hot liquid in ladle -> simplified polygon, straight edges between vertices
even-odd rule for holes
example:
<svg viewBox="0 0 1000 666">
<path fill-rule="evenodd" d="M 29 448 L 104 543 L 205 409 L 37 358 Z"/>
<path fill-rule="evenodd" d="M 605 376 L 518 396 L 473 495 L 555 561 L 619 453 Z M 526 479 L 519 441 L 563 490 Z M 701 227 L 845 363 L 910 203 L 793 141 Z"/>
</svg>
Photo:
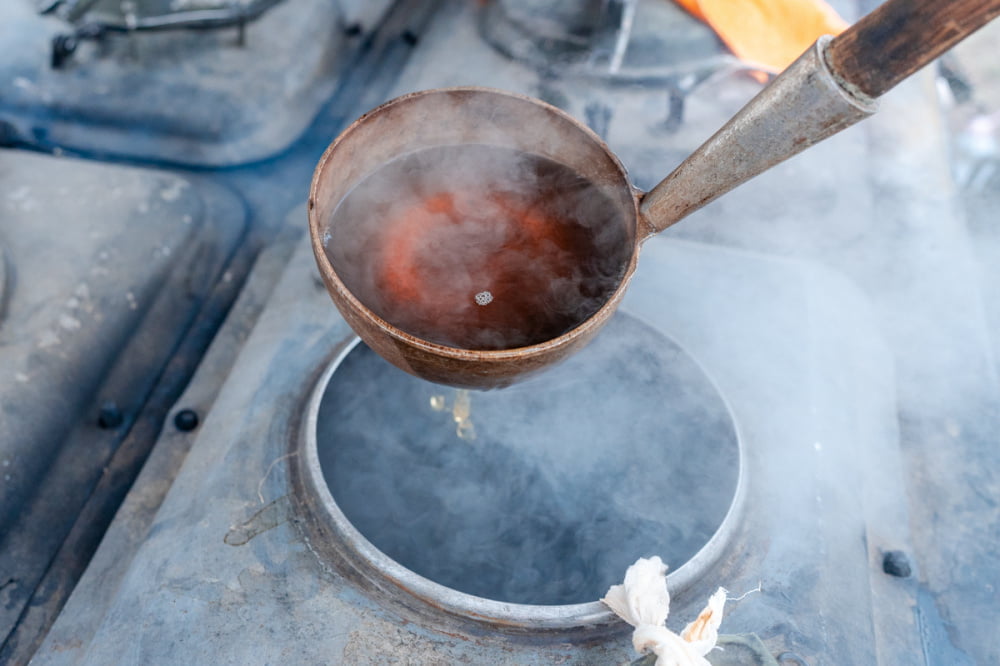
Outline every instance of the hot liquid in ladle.
<svg viewBox="0 0 1000 666">
<path fill-rule="evenodd" d="M 746 180 L 875 112 L 875 99 L 1000 13 L 1000 0 L 890 0 L 836 38 L 823 37 L 663 181 L 644 195 L 630 185 L 624 167 L 597 135 L 565 113 L 538 100 L 506 92 L 477 88 L 436 89 L 403 96 L 376 108 L 347 128 L 325 152 L 314 175 L 308 204 L 313 250 L 323 279 L 342 316 L 371 348 L 399 368 L 430 381 L 465 388 L 500 388 L 564 358 L 588 342 L 615 311 L 633 273 L 641 243 Z"/>
</svg>

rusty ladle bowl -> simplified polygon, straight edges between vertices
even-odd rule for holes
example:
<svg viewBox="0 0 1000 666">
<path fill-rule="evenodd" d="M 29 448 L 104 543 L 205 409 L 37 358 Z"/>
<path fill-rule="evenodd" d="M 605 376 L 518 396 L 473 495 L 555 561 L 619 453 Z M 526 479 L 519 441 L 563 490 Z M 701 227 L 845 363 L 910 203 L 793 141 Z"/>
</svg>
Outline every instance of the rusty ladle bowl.
<svg viewBox="0 0 1000 666">
<path fill-rule="evenodd" d="M 327 149 L 315 170 L 308 203 L 310 234 L 320 273 L 333 300 L 348 323 L 374 351 L 401 369 L 432 382 L 467 388 L 500 388 L 560 360 L 585 345 L 614 313 L 635 269 L 641 243 L 737 185 L 874 112 L 876 98 L 1000 13 L 1000 0 L 890 0 L 836 38 L 821 38 L 662 182 L 645 195 L 630 184 L 625 168 L 602 140 L 588 128 L 555 107 L 521 95 L 475 87 L 428 90 L 399 97 L 371 111 L 349 126 Z M 463 349 L 436 344 L 407 333 L 376 315 L 347 288 L 324 245 L 337 233 L 330 226 L 334 210 L 355 185 L 396 157 L 425 148 L 471 144 L 502 147 L 551 159 L 576 171 L 611 200 L 628 246 L 621 254 L 623 278 L 601 308 L 571 330 L 539 344 L 500 350 Z"/>
</svg>

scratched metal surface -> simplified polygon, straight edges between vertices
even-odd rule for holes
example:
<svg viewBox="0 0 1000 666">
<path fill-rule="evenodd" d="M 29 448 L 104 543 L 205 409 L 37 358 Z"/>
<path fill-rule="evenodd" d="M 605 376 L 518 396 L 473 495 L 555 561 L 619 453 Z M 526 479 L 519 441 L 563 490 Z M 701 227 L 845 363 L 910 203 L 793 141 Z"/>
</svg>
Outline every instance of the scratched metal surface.
<svg viewBox="0 0 1000 666">
<path fill-rule="evenodd" d="M 757 633 L 772 655 L 790 651 L 808 663 L 992 663 L 1000 660 L 1000 639 L 992 629 L 1000 571 L 992 562 L 997 548 L 997 381 L 993 309 L 983 305 L 996 290 L 975 261 L 990 262 L 988 247 L 971 245 L 947 165 L 947 148 L 932 75 L 928 71 L 884 97 L 880 115 L 746 184 L 646 245 L 628 305 L 665 328 L 703 363 L 731 402 L 755 456 L 747 523 L 737 542 L 707 578 L 675 599 L 672 627 L 691 618 L 715 583 L 739 592 L 761 585 L 762 591 L 730 606 L 722 631 Z M 211 380 L 224 385 L 177 476 L 149 480 L 170 487 L 160 510 L 128 527 L 131 539 L 108 538 L 37 658 L 36 663 L 197 662 L 210 649 L 220 663 L 322 662 L 626 663 L 634 657 L 626 637 L 577 644 L 557 635 L 515 640 L 415 606 L 413 600 L 367 588 L 348 572 L 312 554 L 291 501 L 288 475 L 297 415 L 314 376 L 349 334 L 315 280 L 312 259 L 300 245 L 262 315 L 230 322 L 242 332 L 255 325 L 230 374 Z M 685 124 L 671 129 L 664 89 L 608 86 L 523 66 L 482 47 L 472 3 L 446 2 L 414 48 L 389 96 L 424 87 L 476 83 L 539 95 L 596 124 L 642 188 L 653 184 L 753 95 L 758 84 L 727 70 L 703 81 L 685 101 Z M 884 574 L 882 557 L 889 550 L 902 550 L 912 565 L 912 575 L 902 579 Z M 838 2 L 849 18 L 854 3 Z M 369 107 L 384 96 L 370 92 Z"/>
<path fill-rule="evenodd" d="M 57 70 L 50 67 L 52 41 L 57 35 L 72 34 L 73 25 L 51 16 L 38 16 L 33 3 L 27 0 L 13 0 L 0 6 L 0 75 L 6 80 L 0 111 L 9 140 L 109 157 L 162 161 L 192 165 L 232 165 L 266 158 L 286 148 L 303 132 L 338 85 L 342 69 L 359 41 L 344 34 L 344 14 L 337 3 L 311 0 L 285 0 L 246 27 L 244 45 L 238 44 L 237 29 L 130 34 L 109 33 L 99 43 L 83 40 L 75 53 Z"/>
<path fill-rule="evenodd" d="M 113 589 L 101 602 L 82 592 L 72 598 L 34 663 L 182 663 L 199 658 L 210 645 L 218 663 L 308 662 L 371 663 L 400 659 L 420 663 L 627 663 L 632 656 L 627 635 L 587 642 L 571 632 L 513 636 L 423 607 L 405 594 L 370 587 L 339 563 L 315 554 L 306 539 L 309 516 L 296 510 L 289 477 L 302 401 L 337 348 L 353 337 L 316 280 L 308 247 L 301 243 L 254 328 L 147 533 L 133 553 L 127 543 L 105 542 L 80 590 Z M 746 523 L 714 569 L 690 589 L 677 592 L 672 615 L 678 626 L 694 617 L 716 583 L 747 591 L 768 580 L 765 590 L 732 605 L 724 629 L 733 633 L 760 633 L 772 653 L 793 650 L 820 664 L 830 644 L 842 645 L 857 663 L 870 662 L 876 643 L 872 604 L 851 602 L 870 595 L 870 560 L 880 543 L 865 547 L 857 538 L 868 530 L 899 545 L 907 542 L 897 516 L 862 505 L 857 489 L 891 505 L 900 484 L 892 440 L 882 437 L 892 423 L 893 405 L 878 388 L 892 382 L 877 336 L 871 329 L 836 335 L 826 324 L 865 304 L 839 277 L 805 265 L 680 241 L 666 241 L 649 248 L 626 309 L 677 335 L 719 383 L 747 437 L 750 465 Z M 730 319 L 723 328 L 708 323 L 741 299 L 761 299 L 760 288 L 769 290 L 771 303 L 755 313 Z M 730 345 L 736 330 L 745 346 L 764 346 L 742 364 L 721 366 L 719 352 Z M 809 385 L 809 372 L 828 369 L 844 356 L 856 358 L 830 386 Z M 756 363 L 784 367 L 783 378 L 763 391 L 752 383 Z M 768 335 L 775 317 L 790 318 L 811 311 L 802 327 L 790 328 L 786 337 Z M 860 406 L 848 398 L 858 385 L 871 386 L 878 401 Z M 848 422 L 829 410 L 819 417 L 808 417 L 813 402 L 851 410 Z M 792 385 L 801 399 L 774 402 L 779 417 L 760 408 Z M 808 306 L 812 290 L 839 295 L 822 307 Z M 800 462 L 799 473 L 787 478 L 773 457 Z M 91 632 L 65 632 L 85 612 L 91 616 Z M 835 563 L 842 576 L 800 584 Z M 812 607 L 823 632 L 794 609 Z M 680 287 L 694 281 L 704 286 L 697 298 Z M 131 561 L 120 569 L 100 565 L 112 557 Z M 876 473 L 865 462 L 878 456 L 886 466 Z M 795 510 L 805 502 L 815 508 L 807 514 Z M 659 306 L 665 299 L 676 303 L 669 311 Z M 748 273 L 767 277 L 747 282 Z M 791 337 L 798 352 L 788 355 Z"/>
<path fill-rule="evenodd" d="M 52 158 L 5 151 L 0 154 L 0 177 L 3 183 L 1 235 L 11 259 L 11 284 L 6 318 L 0 331 L 0 380 L 4 417 L 0 422 L 0 455 L 5 463 L 4 483 L 0 487 L 0 533 L 7 533 L 53 453 L 72 421 L 60 423 L 62 416 L 78 412 L 82 402 L 88 402 L 121 343 L 100 347 L 101 339 L 123 340 L 149 306 L 157 284 L 167 274 L 174 260 L 169 256 L 186 244 L 198 228 L 202 205 L 191 183 L 171 175 L 154 175 L 113 167 L 95 168 Z"/>
<path fill-rule="evenodd" d="M 39 581 L 110 460 L 138 418 L 176 345 L 187 331 L 244 231 L 244 212 L 235 195 L 216 185 L 164 172 L 89 163 L 3 149 L 0 153 L 0 241 L 8 258 L 4 317 L 0 323 L 0 569 L 3 579 L 0 632 L 6 637 L 32 598 Z"/>
</svg>

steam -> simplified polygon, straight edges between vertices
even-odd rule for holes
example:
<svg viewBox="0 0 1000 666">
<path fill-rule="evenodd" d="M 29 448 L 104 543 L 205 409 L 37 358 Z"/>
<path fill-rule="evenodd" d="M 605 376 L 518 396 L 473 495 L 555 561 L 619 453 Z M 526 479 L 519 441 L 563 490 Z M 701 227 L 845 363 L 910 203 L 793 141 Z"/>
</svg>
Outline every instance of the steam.
<svg viewBox="0 0 1000 666">
<path fill-rule="evenodd" d="M 736 480 L 738 459 L 733 425 L 718 395 L 695 364 L 677 347 L 637 320 L 618 314 L 592 345 L 549 373 L 508 390 L 488 393 L 447 392 L 393 368 L 360 343 L 337 369 L 320 410 L 318 438 L 321 465 L 332 494 L 350 521 L 379 549 L 413 571 L 452 588 L 494 600 L 540 604 L 580 603 L 597 600 L 638 555 L 660 554 L 677 567 L 699 550 L 715 531 L 729 507 Z M 476 439 L 462 439 L 455 426 L 459 418 L 475 425 Z"/>
<path fill-rule="evenodd" d="M 991 601 L 972 593 L 1000 583 L 975 565 L 959 571 L 949 566 L 956 547 L 966 562 L 987 562 L 994 541 L 976 538 L 967 518 L 975 515 L 980 534 L 995 533 L 996 472 L 986 444 L 995 440 L 997 382 L 994 349 L 1000 301 L 983 284 L 996 284 L 996 233 L 973 229 L 980 243 L 971 247 L 948 175 L 938 110 L 915 79 L 883 97 L 881 114 L 773 169 L 648 242 L 624 307 L 644 315 L 691 350 L 719 382 L 747 431 L 758 478 L 748 505 L 745 528 L 755 552 L 767 552 L 780 576 L 790 561 L 816 577 L 823 595 L 841 584 L 827 580 L 812 541 L 822 528 L 824 556 L 848 566 L 860 555 L 851 538 L 868 521 L 896 548 L 911 544 L 934 590 L 953 610 L 970 606 L 987 618 Z M 584 402 L 591 413 L 562 412 L 559 421 L 534 383 L 488 395 L 472 394 L 471 416 L 478 430 L 477 442 L 459 441 L 449 412 L 427 410 L 428 396 L 410 406 L 403 388 L 382 397 L 366 381 L 393 383 L 358 371 L 358 400 L 340 405 L 338 414 L 377 402 L 350 431 L 324 424 L 346 449 L 325 460 L 333 493 L 375 543 L 413 569 L 461 589 L 509 599 L 557 602 L 595 599 L 636 557 L 657 554 L 676 567 L 685 555 L 666 551 L 692 528 L 682 522 L 690 508 L 658 506 L 659 496 L 621 461 L 630 459 L 664 477 L 681 467 L 689 475 L 686 487 L 660 478 L 656 489 L 718 485 L 716 469 L 658 455 L 660 444 L 673 439 L 636 422 L 656 417 L 673 397 L 651 404 L 618 405 L 618 392 L 634 378 L 615 373 L 587 375 L 595 394 Z M 651 186 L 758 91 L 753 83 L 729 77 L 711 80 L 690 96 L 684 133 L 651 137 L 647 120 L 624 103 L 609 127 L 608 138 L 641 187 Z M 534 594 L 533 582 L 599 578 L 605 566 L 617 571 L 600 584 L 584 583 L 575 594 L 567 582 Z M 577 378 L 560 368 L 544 380 L 552 390 L 572 392 Z M 414 479 L 396 479 L 376 444 L 387 446 L 386 458 L 413 465 Z M 434 496 L 428 486 L 445 486 L 444 470 L 467 473 L 448 496 Z M 439 562 L 421 562 L 419 552 L 438 557 L 436 538 L 460 551 Z M 350 256 L 363 254 L 347 235 L 337 240 Z M 587 369 L 588 349 L 564 368 Z M 538 534 L 537 546 L 521 539 L 520 526 Z M 697 450 L 706 437 L 693 431 L 684 436 Z M 649 522 L 656 522 L 659 538 L 643 542 Z M 657 506 L 636 519 L 627 506 Z M 474 298 L 489 285 L 471 284 L 470 308 Z M 629 560 L 610 566 L 612 549 Z M 482 528 L 469 537 L 462 519 Z M 630 430 L 635 440 L 617 438 L 617 429 Z M 339 271 L 351 256 L 333 260 Z"/>
<path fill-rule="evenodd" d="M 621 280 L 631 250 L 626 224 L 608 198 L 596 187 L 568 168 L 537 156 L 492 146 L 466 145 L 424 149 L 394 160 L 359 183 L 336 209 L 329 225 L 331 237 L 327 249 L 332 264 L 351 291 L 376 314 L 411 334 L 443 345 L 476 349 L 504 349 L 534 344 L 560 335 L 587 319 L 602 306 Z"/>
</svg>

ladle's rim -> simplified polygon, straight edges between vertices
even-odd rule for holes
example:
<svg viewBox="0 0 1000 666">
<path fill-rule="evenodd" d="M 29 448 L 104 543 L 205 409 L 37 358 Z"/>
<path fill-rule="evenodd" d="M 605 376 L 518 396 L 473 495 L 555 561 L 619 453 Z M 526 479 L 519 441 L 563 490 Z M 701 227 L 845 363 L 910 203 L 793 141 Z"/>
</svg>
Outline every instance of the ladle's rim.
<svg viewBox="0 0 1000 666">
<path fill-rule="evenodd" d="M 502 628 L 523 631 L 581 631 L 596 630 L 619 623 L 617 616 L 599 600 L 576 604 L 548 605 L 502 602 L 459 591 L 424 577 L 400 564 L 377 548 L 353 524 L 341 510 L 326 482 L 319 459 L 318 432 L 319 413 L 326 390 L 334 374 L 347 356 L 363 340 L 355 336 L 342 345 L 315 384 L 310 395 L 298 439 L 298 462 L 301 491 L 311 495 L 306 504 L 317 506 L 318 514 L 313 516 L 333 531 L 333 538 L 326 541 L 323 547 L 332 549 L 376 587 L 393 595 L 404 594 L 448 615 L 488 625 L 492 629 Z M 694 555 L 667 575 L 669 594 L 674 595 L 690 587 L 715 565 L 735 534 L 745 506 L 747 463 L 743 432 L 730 404 L 716 382 L 699 361 L 671 337 L 671 342 L 684 352 L 714 390 L 730 418 L 738 457 L 736 482 L 728 509 L 713 534 Z"/>
<path fill-rule="evenodd" d="M 500 89 L 478 86 L 454 86 L 416 91 L 393 98 L 365 113 L 340 133 L 326 149 L 316 166 L 311 183 L 308 204 L 308 218 L 313 251 L 327 284 L 336 289 L 337 295 L 347 301 L 352 309 L 389 336 L 412 347 L 436 356 L 462 361 L 491 362 L 505 362 L 544 354 L 569 344 L 601 327 L 616 309 L 622 299 L 637 265 L 640 245 L 648 233 L 640 227 L 639 199 L 643 193 L 632 185 L 626 168 L 602 138 L 590 128 L 568 113 L 544 101 L 525 95 Z M 567 121 L 601 149 L 613 164 L 632 202 L 632 229 L 634 236 L 630 256 L 618 285 L 600 308 L 586 319 L 559 336 L 532 345 L 495 350 L 461 348 L 438 344 L 408 333 L 382 318 L 360 301 L 343 282 L 327 256 L 323 242 L 323 223 L 315 212 L 321 176 L 341 143 L 370 118 L 394 106 L 427 96 L 454 93 L 478 93 L 498 95 L 519 100 L 544 109 Z"/>
</svg>

